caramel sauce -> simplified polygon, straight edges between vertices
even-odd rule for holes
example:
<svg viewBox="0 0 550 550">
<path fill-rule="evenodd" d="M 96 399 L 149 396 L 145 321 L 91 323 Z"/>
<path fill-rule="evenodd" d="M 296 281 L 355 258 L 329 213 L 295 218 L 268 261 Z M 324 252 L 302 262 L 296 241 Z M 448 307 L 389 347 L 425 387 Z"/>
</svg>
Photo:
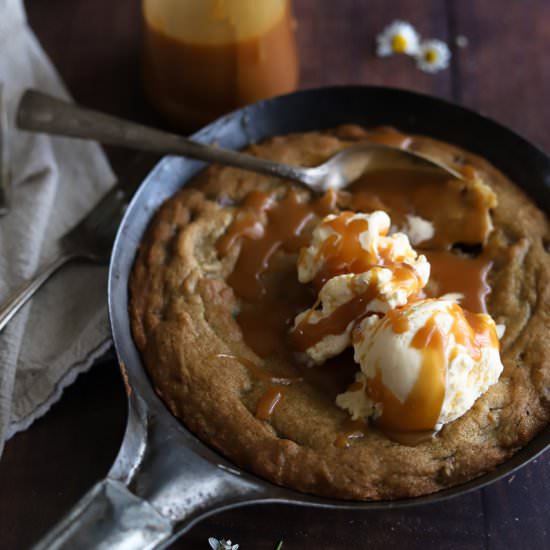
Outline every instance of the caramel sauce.
<svg viewBox="0 0 550 550">
<path fill-rule="evenodd" d="M 273 202 L 273 196 L 262 192 L 252 191 L 246 196 L 242 206 L 231 226 L 231 229 L 218 240 L 217 245 L 217 250 L 222 256 L 227 254 L 240 238 L 245 237 L 254 240 L 261 239 L 264 234 L 264 227 L 263 216 L 265 216 L 265 212 Z"/>
<path fill-rule="evenodd" d="M 391 127 L 381 127 L 374 129 L 368 133 L 368 141 L 375 143 L 400 148 L 405 148 L 411 143 L 411 137 Z"/>
<path fill-rule="evenodd" d="M 308 237 L 303 233 L 307 223 L 315 216 L 324 216 L 335 208 L 336 193 L 328 191 L 321 199 L 310 202 L 301 202 L 295 189 L 290 189 L 284 198 L 277 202 L 266 193 L 254 192 L 252 198 L 247 197 L 242 209 L 226 234 L 218 242 L 218 252 L 223 256 L 238 238 L 241 242 L 241 250 L 236 264 L 227 282 L 240 297 L 248 301 L 257 301 L 266 293 L 261 278 L 262 274 L 268 269 L 270 259 L 280 249 L 288 253 L 296 253 L 307 244 Z M 260 222 L 263 215 L 266 222 Z"/>
<path fill-rule="evenodd" d="M 393 332 L 397 334 L 403 333 L 407 331 L 409 327 L 409 322 L 408 318 L 404 313 L 402 309 L 396 308 L 388 311 L 386 315 L 388 319 L 391 324 Z"/>
<path fill-rule="evenodd" d="M 387 170 L 368 172 L 348 188 L 352 195 L 352 210 L 367 212 L 377 209 L 382 209 L 388 212 L 394 225 L 403 226 L 406 220 L 406 214 L 414 214 L 432 222 L 435 230 L 433 238 L 421 244 L 427 248 L 447 248 L 456 243 L 478 244 L 484 242 L 491 226 L 488 209 L 495 205 L 491 201 L 495 197 L 488 197 L 476 191 L 475 182 L 450 179 L 449 176 L 418 171 Z"/>
<path fill-rule="evenodd" d="M 376 375 L 373 379 L 369 380 L 368 389 L 369 396 L 375 401 L 382 404 L 382 414 L 376 419 L 375 424 L 384 431 L 401 432 L 413 432 L 433 430 L 439 416 L 445 392 L 444 365 L 439 360 L 438 353 L 441 342 L 437 338 L 429 342 L 433 349 L 427 352 L 433 359 L 425 360 L 416 382 L 405 401 L 401 402 L 395 394 L 383 384 L 381 371 L 377 370 Z M 439 369 L 443 365 L 443 370 Z"/>
<path fill-rule="evenodd" d="M 496 349 L 500 349 L 500 344 L 496 330 L 492 323 L 490 323 L 486 316 L 470 312 L 464 309 L 463 313 L 467 322 L 472 329 L 476 343 L 479 348 L 488 347 L 492 347 Z"/>
<path fill-rule="evenodd" d="M 332 220 L 328 221 L 325 225 L 331 228 L 335 233 L 323 242 L 318 254 L 317 261 L 322 260 L 322 267 L 315 277 L 314 284 L 315 288 L 320 290 L 327 280 L 335 276 L 346 273 L 362 273 L 375 265 L 385 265 L 389 255 L 387 250 L 372 250 L 366 251 L 361 244 L 360 236 L 369 229 L 368 221 L 364 219 L 351 219 L 355 212 L 344 212 Z"/>
<path fill-rule="evenodd" d="M 242 300 L 241 310 L 236 319 L 242 330 L 245 341 L 261 358 L 284 357 L 305 382 L 332 400 L 352 383 L 356 369 L 350 350 L 318 367 L 306 368 L 292 359 L 292 349 L 305 350 L 329 334 L 341 334 L 352 321 L 362 318 L 367 313 L 366 306 L 377 294 L 374 282 L 353 300 L 336 309 L 333 314 L 317 323 L 308 323 L 307 316 L 289 338 L 288 334 L 296 315 L 311 306 L 316 295 L 310 286 L 297 283 L 296 265 L 298 250 L 309 243 L 314 220 L 335 210 L 337 193 L 332 192 L 317 200 L 303 202 L 293 188 L 281 199 L 258 191 L 248 195 L 227 232 L 217 243 L 219 254 L 223 256 L 235 246 L 240 246 L 238 258 L 227 282 Z M 402 224 L 407 214 L 415 214 L 434 222 L 435 236 L 422 245 L 432 267 L 431 286 L 425 290 L 429 297 L 458 291 L 464 295 L 463 306 L 475 312 L 486 312 L 485 301 L 489 289 L 486 278 L 492 263 L 482 256 L 475 258 L 460 257 L 449 250 L 455 242 L 477 244 L 483 242 L 489 230 L 488 204 L 470 192 L 469 184 L 430 175 L 398 170 L 367 174 L 343 193 L 351 193 L 351 209 L 359 211 L 386 210 L 396 225 Z M 422 351 L 423 360 L 420 375 L 404 404 L 383 385 L 380 373 L 369 383 L 368 394 L 383 405 L 383 413 L 375 422 L 388 436 L 398 441 L 423 441 L 430 437 L 441 410 L 445 389 L 445 337 L 434 322 L 429 322 L 413 337 L 414 347 Z M 325 265 L 313 286 L 317 287 L 337 273 L 362 272 L 385 261 L 383 250 L 375 262 L 360 249 L 359 236 L 369 225 L 363 220 L 343 225 L 336 219 L 333 228 L 342 238 L 329 239 L 321 251 Z M 454 334 L 474 357 L 482 345 L 498 345 L 495 332 L 484 317 L 465 312 L 453 327 Z M 257 417 L 268 419 L 282 398 L 277 379 L 268 374 L 270 385 L 258 404 Z M 348 447 L 352 439 L 364 436 L 365 426 L 346 426 L 334 444 L 338 447 Z M 408 331 L 408 320 L 398 308 L 387 314 L 395 333 Z M 382 129 L 375 140 L 406 146 L 408 136 Z M 409 267 L 394 270 L 397 278 L 418 285 L 416 273 Z"/>
<path fill-rule="evenodd" d="M 216 354 L 215 357 L 220 358 L 233 359 L 245 366 L 251 375 L 258 379 L 270 383 L 257 404 L 255 416 L 259 419 L 268 421 L 283 397 L 283 389 L 280 387 L 303 381 L 301 377 L 278 377 L 266 371 L 247 358 L 238 355 L 230 354 Z"/>
<path fill-rule="evenodd" d="M 350 447 L 353 440 L 363 438 L 366 434 L 368 430 L 368 426 L 364 421 L 347 419 L 342 426 L 342 432 L 335 440 L 333 444 L 335 447 L 342 448 L 346 448 Z"/>
<path fill-rule="evenodd" d="M 424 291 L 428 297 L 438 297 L 444 294 L 458 292 L 464 295 L 460 303 L 466 309 L 473 312 L 487 312 L 486 299 L 491 290 L 486 278 L 493 263 L 482 255 L 476 258 L 464 257 L 445 250 L 431 250 L 424 252 L 431 266 L 430 280 Z"/>
<path fill-rule="evenodd" d="M 247 304 L 243 306 L 236 319 L 243 332 L 244 340 L 256 354 L 263 358 L 284 354 L 288 339 L 288 335 L 297 314 L 309 307 L 314 297 L 310 289 L 300 285 L 295 281 L 290 281 L 286 288 L 290 293 L 281 296 L 280 300 L 275 299 L 275 295 L 280 295 L 280 289 L 275 286 L 267 285 L 266 297 L 252 304 Z M 275 288 L 276 294 L 270 294 L 270 288 Z"/>
<path fill-rule="evenodd" d="M 460 167 L 460 171 L 465 178 L 469 180 L 474 180 L 476 177 L 476 171 L 474 167 L 468 164 L 464 164 L 464 165 Z"/>
<path fill-rule="evenodd" d="M 193 20 L 179 17 L 179 28 L 175 22 L 165 20 L 158 12 L 166 9 L 158 2 L 147 1 L 144 5 L 144 83 L 147 94 L 158 110 L 173 122 L 187 129 L 196 128 L 236 108 L 271 96 L 289 92 L 296 88 L 298 76 L 298 65 L 292 19 L 289 9 L 272 10 L 271 23 L 254 34 L 243 37 L 233 22 L 213 13 L 212 18 L 199 24 L 199 28 L 190 28 Z M 212 30 L 211 35 L 207 36 L 208 29 Z M 182 33 L 173 34 L 176 29 Z M 177 5 L 172 10 L 179 11 Z"/>
<path fill-rule="evenodd" d="M 224 257 L 238 241 L 241 247 L 239 257 L 227 282 L 244 301 L 237 320 L 247 344 L 261 357 L 285 354 L 289 331 L 297 314 L 307 308 L 314 299 L 313 289 L 299 283 L 296 276 L 296 260 L 299 249 L 307 243 L 306 229 L 310 221 L 317 217 L 325 215 L 334 210 L 337 194 L 333 191 L 327 192 L 323 197 L 311 202 L 301 202 L 295 190 L 291 188 L 283 200 L 277 201 L 269 193 L 253 192 L 248 195 L 227 232 L 218 240 L 217 247 L 219 254 Z"/>
<path fill-rule="evenodd" d="M 328 335 L 337 335 L 343 333 L 351 322 L 358 322 L 369 313 L 368 306 L 373 300 L 379 296 L 378 278 L 374 272 L 367 288 L 355 297 L 337 308 L 328 316 L 315 323 L 309 323 L 306 316 L 291 333 L 291 343 L 297 351 L 304 351 L 316 344 Z M 402 282 L 404 288 L 418 288 L 419 284 L 417 275 L 413 268 L 405 264 L 394 266 L 392 270 L 395 278 Z"/>
<path fill-rule="evenodd" d="M 423 437 L 433 432 L 441 412 L 445 393 L 446 361 L 445 352 L 450 335 L 454 336 L 456 343 L 465 347 L 469 355 L 476 361 L 480 360 L 483 347 L 490 346 L 498 349 L 499 343 L 494 327 L 486 315 L 467 312 L 456 304 L 451 304 L 448 310 L 453 318 L 453 324 L 448 334 L 443 333 L 435 320 L 436 314 L 432 315 L 413 337 L 411 347 L 420 351 L 422 355 L 422 365 L 416 382 L 403 403 L 383 382 L 381 369 L 377 369 L 375 377 L 368 382 L 367 392 L 370 398 L 382 405 L 382 412 L 375 422 L 384 432 L 393 433 L 395 438 L 402 437 L 404 433 L 424 433 Z M 394 319 L 390 316 L 390 321 L 394 327 Z"/>
<path fill-rule="evenodd" d="M 269 386 L 262 397 L 260 399 L 257 405 L 255 416 L 261 420 L 269 420 L 275 409 L 282 399 L 283 395 L 281 388 L 274 386 Z"/>
<path fill-rule="evenodd" d="M 362 293 L 351 300 L 341 305 L 329 316 L 321 319 L 316 323 L 309 323 L 307 317 L 303 320 L 297 326 L 291 333 L 291 343 L 295 349 L 302 352 L 315 345 L 325 337 L 329 335 L 337 335 L 343 333 L 351 322 L 358 320 L 365 316 L 368 311 L 368 305 L 378 294 L 377 281 L 374 276 L 366 290 Z"/>
</svg>

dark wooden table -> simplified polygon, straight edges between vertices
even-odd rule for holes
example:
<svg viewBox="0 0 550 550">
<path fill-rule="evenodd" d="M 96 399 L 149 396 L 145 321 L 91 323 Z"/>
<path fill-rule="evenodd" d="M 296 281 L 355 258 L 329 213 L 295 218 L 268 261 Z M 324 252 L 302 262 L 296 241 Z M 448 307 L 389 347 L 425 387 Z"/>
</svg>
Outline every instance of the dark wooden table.
<svg viewBox="0 0 550 550">
<path fill-rule="evenodd" d="M 445 97 L 488 114 L 550 151 L 550 1 L 538 0 L 295 0 L 302 71 L 302 87 L 356 83 L 398 86 Z M 264 506 L 218 514 L 195 527 L 172 548 L 207 549 L 208 536 L 230 538 L 244 549 L 271 549 L 283 538 L 285 549 L 404 548 L 473 549 L 550 548 L 550 453 L 545 454 L 521 471 L 491 487 L 442 504 L 399 511 L 363 512 L 339 512 Z M 7 443 L 0 465 L 0 549 L 26 548 L 46 532 L 93 483 L 105 476 L 115 456 L 122 437 L 126 412 L 125 396 L 116 363 L 112 357 L 97 365 L 68 389 L 60 402 L 42 419 Z M 26 0 L 30 23 L 74 96 L 80 103 L 148 123 L 163 125 L 144 100 L 139 82 L 140 0 Z M 374 36 L 395 18 L 411 21 L 423 35 L 440 38 L 453 44 L 457 34 L 468 37 L 468 47 L 454 50 L 451 69 L 433 76 L 418 72 L 408 58 L 377 59 L 373 54 Z M 155 160 L 132 153 L 106 150 L 116 172 L 122 178 L 150 167 Z"/>
</svg>

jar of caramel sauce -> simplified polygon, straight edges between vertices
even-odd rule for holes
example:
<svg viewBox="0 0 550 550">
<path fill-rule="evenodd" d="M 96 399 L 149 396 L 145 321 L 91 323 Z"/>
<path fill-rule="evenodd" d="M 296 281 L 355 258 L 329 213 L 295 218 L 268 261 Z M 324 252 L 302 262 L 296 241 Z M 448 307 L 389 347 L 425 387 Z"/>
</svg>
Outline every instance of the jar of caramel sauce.
<svg viewBox="0 0 550 550">
<path fill-rule="evenodd" d="M 144 32 L 144 83 L 146 94 L 159 112 L 175 125 L 187 130 L 194 129 L 229 111 L 255 101 L 294 90 L 298 79 L 298 65 L 290 0 L 143 0 Z"/>
</svg>

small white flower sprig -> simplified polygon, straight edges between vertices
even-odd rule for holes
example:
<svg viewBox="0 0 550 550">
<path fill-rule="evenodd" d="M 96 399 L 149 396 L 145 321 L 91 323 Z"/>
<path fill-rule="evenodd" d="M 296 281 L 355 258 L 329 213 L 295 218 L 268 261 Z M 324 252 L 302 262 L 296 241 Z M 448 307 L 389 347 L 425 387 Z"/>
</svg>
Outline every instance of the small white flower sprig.
<svg viewBox="0 0 550 550">
<path fill-rule="evenodd" d="M 413 56 L 418 52 L 420 36 L 411 24 L 403 21 L 396 20 L 385 28 L 377 37 L 377 55 L 381 57 L 385 57 L 397 54 L 405 54 Z"/>
<path fill-rule="evenodd" d="M 239 544 L 232 544 L 231 540 L 220 539 L 219 540 L 211 536 L 208 540 L 210 547 L 214 550 L 239 550 Z"/>
<path fill-rule="evenodd" d="M 231 540 L 220 539 L 219 540 L 211 536 L 208 540 L 210 547 L 214 550 L 239 550 L 239 544 L 232 544 Z M 282 540 L 277 544 L 276 550 L 282 550 L 283 544 Z"/>
<path fill-rule="evenodd" d="M 446 43 L 440 40 L 432 39 L 421 41 L 419 34 L 410 23 L 403 21 L 394 21 L 383 30 L 376 38 L 377 45 L 376 52 L 379 57 L 385 57 L 400 54 L 404 54 L 414 58 L 419 69 L 429 73 L 435 73 L 448 67 L 450 62 L 451 54 L 450 50 Z"/>
<path fill-rule="evenodd" d="M 433 73 L 437 72 L 448 67 L 450 62 L 451 54 L 449 48 L 445 42 L 435 39 L 423 41 L 420 45 L 416 58 L 418 68 L 426 72 Z"/>
</svg>

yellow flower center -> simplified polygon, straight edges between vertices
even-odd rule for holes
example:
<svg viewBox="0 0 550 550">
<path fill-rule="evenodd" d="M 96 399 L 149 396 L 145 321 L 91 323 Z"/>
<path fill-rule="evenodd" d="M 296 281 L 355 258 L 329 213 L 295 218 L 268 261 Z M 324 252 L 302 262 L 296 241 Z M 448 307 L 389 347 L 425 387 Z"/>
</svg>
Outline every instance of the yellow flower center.
<svg viewBox="0 0 550 550">
<path fill-rule="evenodd" d="M 427 50 L 424 55 L 424 58 L 427 63 L 431 64 L 435 63 L 438 59 L 438 53 L 434 50 Z"/>
<path fill-rule="evenodd" d="M 400 34 L 396 34 L 392 39 L 391 43 L 393 51 L 396 53 L 404 53 L 406 49 L 407 45 L 407 41 L 404 36 Z"/>
</svg>

